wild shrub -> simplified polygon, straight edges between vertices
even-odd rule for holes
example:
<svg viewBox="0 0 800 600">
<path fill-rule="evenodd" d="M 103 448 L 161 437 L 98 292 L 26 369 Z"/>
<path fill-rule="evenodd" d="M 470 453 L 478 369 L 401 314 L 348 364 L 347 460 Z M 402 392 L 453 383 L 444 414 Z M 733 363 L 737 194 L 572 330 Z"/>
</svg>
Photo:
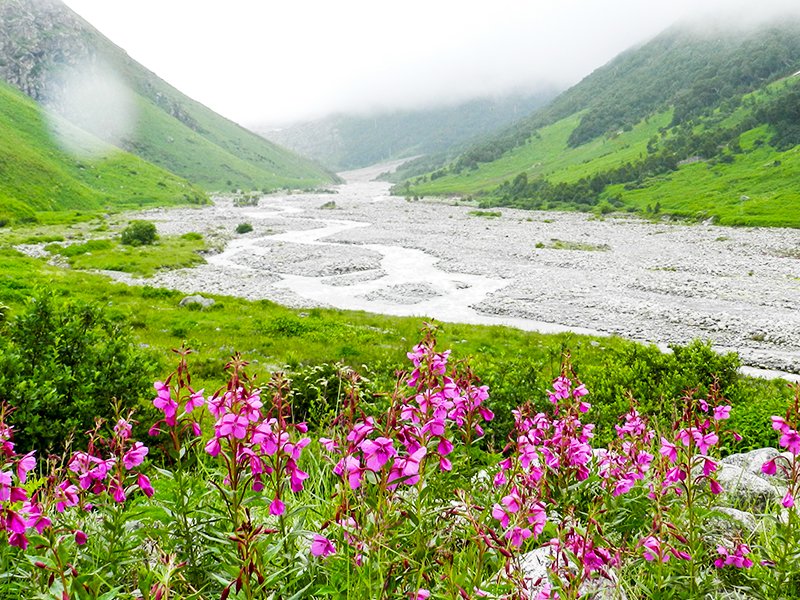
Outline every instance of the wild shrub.
<svg viewBox="0 0 800 600">
<path fill-rule="evenodd" d="M 116 398 L 124 410 L 133 407 L 146 395 L 156 362 L 135 343 L 126 324 L 112 320 L 99 306 L 59 300 L 51 292 L 40 292 L 30 300 L 24 312 L 0 325 L 0 397 L 15 409 L 10 421 L 17 429 L 17 444 L 22 449 L 57 450 L 62 448 L 72 433 L 80 434 L 92 428 L 96 417 L 110 418 L 111 414 L 111 401 Z"/>
<path fill-rule="evenodd" d="M 147 245 L 153 244 L 157 238 L 156 226 L 152 222 L 141 220 L 135 220 L 130 223 L 123 231 L 121 235 L 121 240 L 122 244 L 134 246 Z"/>
</svg>

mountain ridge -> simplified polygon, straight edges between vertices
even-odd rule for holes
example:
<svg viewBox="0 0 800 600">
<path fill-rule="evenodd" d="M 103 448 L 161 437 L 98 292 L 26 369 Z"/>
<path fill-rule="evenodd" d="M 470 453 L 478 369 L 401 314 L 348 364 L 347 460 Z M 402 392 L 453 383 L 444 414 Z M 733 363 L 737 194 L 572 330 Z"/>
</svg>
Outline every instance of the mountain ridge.
<svg viewBox="0 0 800 600">
<path fill-rule="evenodd" d="M 559 96 L 553 102 L 490 139 L 469 149 L 443 168 L 419 175 L 405 171 L 406 182 L 394 189 L 406 195 L 470 195 L 487 205 L 610 211 L 621 210 L 653 214 L 661 211 L 681 217 L 712 218 L 732 224 L 767 224 L 800 226 L 800 194 L 792 192 L 791 180 L 800 173 L 793 151 L 800 138 L 793 121 L 795 81 L 789 76 L 800 68 L 800 18 L 765 23 L 754 29 L 706 37 L 676 25 L 646 43 L 627 50 Z M 712 181 L 700 176 L 704 184 L 693 193 L 687 173 L 699 174 L 699 168 L 713 173 Z M 779 163 L 780 169 L 764 171 L 759 164 Z M 782 138 L 780 149 L 774 142 Z"/>
<path fill-rule="evenodd" d="M 131 58 L 128 54 L 58 0 L 0 0 L 0 73 L 0 77 L 36 100 L 47 105 L 85 129 L 80 116 L 67 111 L 65 99 L 67 83 L 64 73 L 79 66 L 85 66 L 89 76 L 97 76 L 104 65 L 111 68 L 131 94 L 131 101 L 138 110 L 138 120 L 134 129 L 119 140 L 110 139 L 101 131 L 91 131 L 101 138 L 202 186 L 207 190 L 303 188 L 336 181 L 336 176 L 313 162 L 295 155 L 216 113 L 185 95 Z"/>
</svg>

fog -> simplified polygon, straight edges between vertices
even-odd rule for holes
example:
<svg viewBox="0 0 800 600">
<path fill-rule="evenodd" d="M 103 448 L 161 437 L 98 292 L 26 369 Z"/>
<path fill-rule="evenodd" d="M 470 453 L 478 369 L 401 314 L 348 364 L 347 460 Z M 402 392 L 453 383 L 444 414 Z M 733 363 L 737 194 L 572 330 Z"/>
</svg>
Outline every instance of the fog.
<svg viewBox="0 0 800 600">
<path fill-rule="evenodd" d="M 89 158 L 106 154 L 114 147 L 121 147 L 125 139 L 133 135 L 137 119 L 137 110 L 133 94 L 111 67 L 98 60 L 94 60 L 81 64 L 71 65 L 55 75 L 61 90 L 57 97 L 45 102 L 47 120 L 57 142 L 67 151 L 75 155 Z M 60 116 L 68 117 L 69 121 L 81 129 L 70 126 Z"/>
<path fill-rule="evenodd" d="M 494 0 L 490 2 L 408 0 L 398 3 L 357 0 L 295 0 L 287 2 L 180 0 L 65 0 L 68 5 L 137 60 L 176 87 L 224 115 L 243 124 L 283 124 L 337 112 L 364 112 L 450 104 L 476 97 L 535 90 L 542 85 L 568 87 L 630 46 L 647 40 L 678 20 L 704 27 L 740 27 L 787 12 L 800 13 L 797 0 L 766 0 L 756 3 L 740 0 L 672 0 L 668 2 L 644 2 L 640 0 Z"/>
</svg>

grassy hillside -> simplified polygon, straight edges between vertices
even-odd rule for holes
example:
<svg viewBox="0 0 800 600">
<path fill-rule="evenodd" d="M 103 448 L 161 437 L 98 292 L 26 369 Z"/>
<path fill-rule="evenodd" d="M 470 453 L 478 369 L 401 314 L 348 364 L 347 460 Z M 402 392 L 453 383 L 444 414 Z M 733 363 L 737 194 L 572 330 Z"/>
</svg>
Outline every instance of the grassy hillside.
<svg viewBox="0 0 800 600">
<path fill-rule="evenodd" d="M 451 152 L 451 156 L 463 150 L 476 137 L 494 132 L 538 108 L 554 97 L 555 93 L 547 91 L 534 94 L 515 94 L 498 98 L 477 99 L 455 105 L 436 108 L 383 112 L 368 116 L 340 114 L 315 121 L 300 123 L 279 130 L 264 128 L 259 130 L 264 136 L 316 160 L 337 171 L 362 167 L 397 158 Z"/>
<path fill-rule="evenodd" d="M 800 31 L 798 23 L 789 21 L 780 26 L 711 40 L 691 31 L 671 30 L 645 46 L 628 51 L 555 100 L 551 105 L 487 144 L 474 147 L 445 168 L 408 180 L 396 190 L 407 195 L 472 195 L 486 205 L 609 211 L 618 210 L 664 213 L 693 218 L 715 218 L 723 224 L 800 226 L 800 194 L 794 184 L 800 172 L 796 156 L 799 139 L 797 112 L 800 108 L 800 83 L 795 73 L 800 65 L 800 45 L 786 36 Z M 717 68 L 709 84 L 709 68 Z M 716 86 L 713 94 L 707 92 L 707 85 Z M 679 77 L 673 66 L 683 66 Z"/>
<path fill-rule="evenodd" d="M 109 153 L 98 159 L 78 159 L 68 154 L 56 144 L 40 107 L 26 96 L 0 81 L 0 221 L 33 220 L 37 212 L 66 210 L 85 211 L 113 208 L 133 208 L 149 205 L 168 205 L 180 203 L 202 203 L 206 201 L 206 193 L 185 180 L 136 156 L 118 149 L 110 149 Z M 72 137 L 81 136 L 88 142 L 99 143 L 88 134 L 75 130 Z M 60 127 L 70 128 L 69 123 L 63 122 Z"/>
<path fill-rule="evenodd" d="M 128 90 L 138 111 L 136 127 L 121 143 L 122 148 L 210 190 L 302 188 L 334 181 L 335 177 L 311 161 L 301 158 L 228 120 L 186 96 L 131 59 L 128 55 L 57 0 L 39 0 L 33 3 L 22 0 L 0 0 L 0 55 L 15 58 L 10 61 L 0 61 L 0 76 L 38 101 L 47 101 L 63 109 L 63 115 L 75 124 L 87 129 L 87 116 L 67 109 L 62 101 L 64 68 L 81 63 L 102 64 L 110 68 Z M 93 132 L 108 140 L 103 130 Z"/>
</svg>

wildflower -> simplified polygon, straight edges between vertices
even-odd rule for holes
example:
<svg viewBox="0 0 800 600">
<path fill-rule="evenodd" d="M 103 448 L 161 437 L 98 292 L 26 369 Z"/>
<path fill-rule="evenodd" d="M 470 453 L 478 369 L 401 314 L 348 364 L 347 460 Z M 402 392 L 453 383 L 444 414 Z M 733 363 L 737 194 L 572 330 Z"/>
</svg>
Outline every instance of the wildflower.
<svg viewBox="0 0 800 600">
<path fill-rule="evenodd" d="M 87 541 L 87 537 L 85 533 L 81 530 L 78 529 L 74 531 L 74 538 L 77 545 L 81 546 L 85 545 Z"/>
<path fill-rule="evenodd" d="M 314 556 L 323 558 L 336 552 L 336 549 L 332 541 L 325 537 L 318 534 L 315 534 L 311 544 L 310 552 Z"/>
<path fill-rule="evenodd" d="M 146 475 L 139 473 L 137 479 L 137 484 L 143 493 L 148 497 L 152 497 L 154 494 L 154 490 L 151 483 L 149 479 Z"/>
<path fill-rule="evenodd" d="M 761 469 L 764 474 L 771 475 L 775 475 L 777 471 L 777 467 L 775 458 L 767 461 L 762 465 Z"/>
<path fill-rule="evenodd" d="M 750 548 L 745 544 L 738 544 L 732 553 L 725 547 L 721 545 L 716 548 L 720 556 L 714 561 L 715 567 L 722 568 L 725 566 L 733 566 L 737 568 L 748 568 L 753 565 L 753 561 L 745 556 L 750 553 Z"/>
<path fill-rule="evenodd" d="M 396 453 L 391 439 L 384 437 L 379 437 L 374 440 L 364 439 L 359 446 L 364 454 L 366 461 L 366 468 L 374 472 L 378 472 Z"/>
<path fill-rule="evenodd" d="M 730 413 L 732 406 L 728 405 L 715 406 L 713 412 L 713 418 L 716 420 L 725 420 L 730 418 Z"/>
<path fill-rule="evenodd" d="M 280 499 L 276 497 L 270 504 L 269 511 L 271 515 L 278 516 L 282 515 L 285 511 L 285 505 Z"/>
<path fill-rule="evenodd" d="M 125 468 L 129 470 L 139 465 L 144 461 L 144 457 L 148 454 L 149 450 L 142 442 L 137 441 L 129 451 L 123 456 L 123 464 Z"/>
<path fill-rule="evenodd" d="M 800 434 L 796 431 L 792 429 L 786 429 L 783 433 L 778 443 L 794 455 L 800 454 Z"/>
<path fill-rule="evenodd" d="M 662 556 L 661 548 L 661 544 L 659 540 L 653 536 L 648 536 L 641 541 L 640 544 L 643 548 L 643 555 L 646 561 L 656 561 L 660 559 L 663 563 L 669 561 L 669 554 L 665 553 Z"/>
<path fill-rule="evenodd" d="M 190 395 L 190 398 L 186 401 L 185 408 L 186 413 L 190 413 L 196 408 L 198 408 L 204 404 L 205 402 L 203 395 L 204 390 L 201 389 L 200 391 L 194 392 Z"/>
</svg>

